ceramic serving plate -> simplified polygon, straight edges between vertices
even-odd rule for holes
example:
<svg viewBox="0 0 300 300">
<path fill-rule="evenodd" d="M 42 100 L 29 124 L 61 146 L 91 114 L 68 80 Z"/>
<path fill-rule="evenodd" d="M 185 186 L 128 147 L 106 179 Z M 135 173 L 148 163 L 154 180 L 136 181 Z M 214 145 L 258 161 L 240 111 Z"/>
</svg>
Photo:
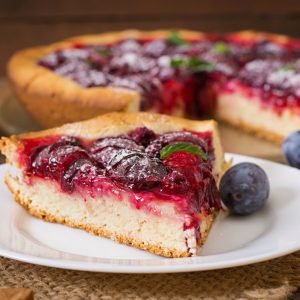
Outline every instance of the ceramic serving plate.
<svg viewBox="0 0 300 300">
<path fill-rule="evenodd" d="M 25 262 L 47 266 L 69 269 L 100 272 L 131 273 L 155 273 L 200 271 L 240 266 L 267 260 L 300 250 L 300 171 L 283 165 L 264 160 L 231 154 L 226 154 L 227 159 L 233 158 L 234 163 L 246 161 L 258 164 L 265 170 L 269 178 L 271 187 L 271 194 L 267 204 L 260 212 L 248 217 L 236 217 L 221 213 L 215 223 L 200 256 L 190 258 L 172 259 L 160 257 L 128 246 L 122 245 L 107 239 L 91 235 L 81 230 L 69 228 L 63 225 L 48 223 L 30 216 L 24 209 L 14 202 L 12 195 L 4 183 L 4 176 L 9 167 L 5 165 L 0 166 L 0 255 Z"/>
</svg>

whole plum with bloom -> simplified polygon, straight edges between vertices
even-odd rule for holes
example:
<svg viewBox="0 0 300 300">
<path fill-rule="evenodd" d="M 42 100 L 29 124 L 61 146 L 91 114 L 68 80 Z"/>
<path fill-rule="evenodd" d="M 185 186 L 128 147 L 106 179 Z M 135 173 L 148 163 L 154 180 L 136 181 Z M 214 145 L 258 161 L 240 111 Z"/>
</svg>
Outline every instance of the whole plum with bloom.
<svg viewBox="0 0 300 300">
<path fill-rule="evenodd" d="M 249 215 L 261 209 L 265 204 L 269 196 L 270 190 L 270 186 L 268 178 L 264 170 L 256 164 L 246 162 L 244 163 L 240 163 L 234 166 L 227 171 L 222 178 L 220 184 L 220 192 L 222 201 L 231 213 L 239 215 Z"/>
<path fill-rule="evenodd" d="M 300 167 L 300 131 L 296 131 L 296 132 L 291 133 L 285 140 L 282 147 L 283 153 L 286 159 L 289 164 L 290 165 L 299 169 Z"/>
</svg>

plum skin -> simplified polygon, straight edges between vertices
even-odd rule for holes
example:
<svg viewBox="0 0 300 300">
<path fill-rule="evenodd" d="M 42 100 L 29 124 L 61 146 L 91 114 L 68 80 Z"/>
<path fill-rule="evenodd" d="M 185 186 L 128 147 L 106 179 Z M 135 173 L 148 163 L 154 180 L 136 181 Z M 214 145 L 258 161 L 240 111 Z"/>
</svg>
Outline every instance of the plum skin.
<svg viewBox="0 0 300 300">
<path fill-rule="evenodd" d="M 283 153 L 289 165 L 296 168 L 300 169 L 300 131 L 296 131 L 288 135 L 284 142 L 282 146 Z"/>
<path fill-rule="evenodd" d="M 246 162 L 244 163 L 240 163 L 234 166 L 227 171 L 222 178 L 220 184 L 220 192 L 222 201 L 232 214 L 239 215 L 249 215 L 261 209 L 265 204 L 269 196 L 270 190 L 270 186 L 268 178 L 264 170 L 255 164 Z"/>
</svg>

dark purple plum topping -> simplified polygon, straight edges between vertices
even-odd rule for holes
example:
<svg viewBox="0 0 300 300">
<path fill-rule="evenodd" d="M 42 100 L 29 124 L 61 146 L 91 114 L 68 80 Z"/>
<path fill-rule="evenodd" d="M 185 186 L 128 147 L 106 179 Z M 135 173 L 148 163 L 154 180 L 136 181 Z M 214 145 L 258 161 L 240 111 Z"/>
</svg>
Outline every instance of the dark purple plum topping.
<svg viewBox="0 0 300 300">
<path fill-rule="evenodd" d="M 264 89 L 269 89 L 265 91 L 267 91 L 271 89 L 276 90 L 281 90 L 285 92 L 291 92 L 297 94 L 297 89 L 300 90 L 300 64 L 296 61 L 285 61 L 285 62 L 277 60 L 254 60 L 251 62 L 247 63 L 244 67 L 240 72 L 240 79 L 255 87 L 260 87 Z"/>
<path fill-rule="evenodd" d="M 70 145 L 62 145 L 54 147 L 52 145 L 44 148 L 36 155 L 32 162 L 32 167 L 36 175 L 42 175 L 51 178 L 59 179 L 62 175 L 73 162 L 79 159 L 89 159 L 89 156 L 86 151 L 82 148 L 78 146 Z"/>
<path fill-rule="evenodd" d="M 145 127 L 140 127 L 136 129 L 128 134 L 128 137 L 135 141 L 136 143 L 145 147 L 146 147 L 156 138 L 156 134 L 151 130 Z"/>
<path fill-rule="evenodd" d="M 61 184 L 62 190 L 72 194 L 73 190 L 74 192 L 75 186 L 74 180 L 76 179 L 76 175 L 80 172 L 85 172 L 88 166 L 89 168 L 93 167 L 93 165 L 90 160 L 86 159 L 82 158 L 84 159 L 80 159 L 76 160 L 66 169 L 61 178 Z"/>
<path fill-rule="evenodd" d="M 221 209 L 220 198 L 220 194 L 217 188 L 217 185 L 211 173 L 206 177 L 205 176 L 202 182 L 202 188 L 198 190 L 198 192 L 199 206 L 207 213 L 211 213 L 212 208 L 215 209 Z"/>
<path fill-rule="evenodd" d="M 42 146 L 33 150 L 30 158 L 31 166 L 30 170 L 31 168 L 33 171 L 35 175 L 41 176 L 45 174 L 48 167 L 49 159 L 51 151 L 50 152 L 51 146 Z"/>
<path fill-rule="evenodd" d="M 78 146 L 80 147 L 82 146 L 82 142 L 78 138 L 70 136 L 62 136 L 57 142 L 53 144 L 51 149 L 54 149 L 56 147 L 66 145 Z"/>
<path fill-rule="evenodd" d="M 256 56 L 260 58 L 283 58 L 287 56 L 288 54 L 286 50 L 278 44 L 277 43 L 266 40 L 261 40 L 263 41 L 259 41 L 256 45 Z"/>
<path fill-rule="evenodd" d="M 83 148 L 81 148 L 82 143 L 79 139 L 74 137 L 64 136 L 54 143 L 50 145 L 41 146 L 33 149 L 30 156 L 31 165 L 37 175 L 43 175 L 52 177 L 56 176 L 56 171 L 60 171 L 64 164 L 63 160 L 69 161 L 73 156 L 75 160 L 80 156 L 87 156 L 87 154 Z"/>
<path fill-rule="evenodd" d="M 142 40 L 129 39 L 106 45 L 75 45 L 71 48 L 58 50 L 41 59 L 39 65 L 49 69 L 76 82 L 82 86 L 88 88 L 103 86 L 121 87 L 138 91 L 142 95 L 141 110 L 156 109 L 160 112 L 169 113 L 178 106 L 178 102 L 182 102 L 186 113 L 191 113 L 199 101 L 198 97 L 202 90 L 209 89 L 206 84 L 207 80 L 222 87 L 227 81 L 233 78 L 240 79 L 251 86 L 273 88 L 274 84 L 269 84 L 267 77 L 273 74 L 272 64 L 278 62 L 284 65 L 288 60 L 295 67 L 294 63 L 300 56 L 300 50 L 298 45 L 290 46 L 281 45 L 270 40 L 261 40 L 250 44 L 238 42 L 222 36 L 208 36 L 201 40 L 179 42 L 178 36 L 175 40 L 170 39 Z M 299 88 L 295 93 L 295 88 L 290 89 L 290 85 L 294 85 L 288 78 L 275 84 L 275 89 L 292 92 L 297 96 L 293 103 L 300 103 L 300 95 Z M 257 79 L 257 69 L 247 66 L 253 62 L 270 60 L 270 69 L 267 65 Z M 210 70 L 195 70 L 195 62 L 213 66 Z M 292 82 L 297 81 L 300 73 L 297 67 L 294 74 L 290 76 Z M 287 94 L 281 100 L 286 105 L 290 105 Z M 264 98 L 269 99 L 269 91 L 262 90 L 262 93 L 267 93 Z M 191 86 L 190 81 L 196 81 Z"/>
<path fill-rule="evenodd" d="M 102 150 L 107 147 L 123 148 L 124 149 L 139 151 L 143 151 L 144 148 L 136 143 L 134 140 L 128 138 L 120 137 L 108 137 L 95 141 L 90 149 L 91 153 L 96 153 Z"/>
<path fill-rule="evenodd" d="M 283 64 L 288 61 L 297 61 L 300 56 L 300 50 L 297 45 L 289 47 L 267 40 L 263 40 L 250 44 L 240 43 L 221 36 L 211 37 L 207 36 L 204 40 L 192 41 L 180 44 L 169 39 L 145 40 L 138 40 L 130 39 L 121 41 L 108 45 L 87 45 L 75 46 L 69 49 L 62 49 L 50 54 L 39 61 L 40 65 L 72 80 L 84 87 L 110 86 L 130 89 L 138 91 L 142 95 L 141 110 L 148 110 L 154 108 L 163 113 L 170 113 L 177 107 L 178 102 L 182 102 L 186 113 L 191 113 L 203 90 L 210 89 L 205 83 L 209 81 L 222 87 L 227 81 L 233 78 L 240 79 L 251 86 L 263 87 L 264 101 L 270 97 L 268 89 L 273 88 L 283 91 L 289 90 L 284 95 L 284 99 L 279 99 L 285 105 L 293 105 L 300 102 L 300 89 L 290 88 L 300 75 L 298 68 L 291 77 L 292 84 L 288 79 L 280 80 L 274 85 L 269 83 L 267 77 L 272 75 L 273 69 L 266 67 L 257 79 L 257 69 L 249 69 L 248 64 L 257 61 L 278 61 Z M 190 61 L 205 62 L 205 64 L 214 66 L 211 71 L 204 70 L 198 71 L 188 63 L 182 63 L 178 65 L 178 62 L 188 62 Z M 291 103 L 285 98 L 290 98 L 288 93 L 292 93 L 297 96 Z M 189 83 L 195 81 L 194 85 Z"/>
<path fill-rule="evenodd" d="M 144 147 L 140 145 L 139 145 L 133 140 L 128 138 L 120 137 L 107 137 L 109 138 L 105 138 L 95 141 L 92 145 L 90 149 L 91 157 L 99 164 L 104 167 L 108 165 L 110 165 L 110 161 L 113 159 L 120 149 L 126 149 L 126 151 L 132 150 L 133 151 L 144 151 Z"/>
<path fill-rule="evenodd" d="M 163 183 L 163 189 L 164 191 L 169 192 L 181 194 L 187 193 L 190 187 L 190 185 L 187 178 L 184 173 L 183 173 L 178 170 L 173 170 L 164 178 Z"/>
<path fill-rule="evenodd" d="M 88 166 L 101 170 L 114 181 L 121 182 L 134 189 L 139 190 L 144 190 L 159 186 L 164 186 L 165 191 L 184 191 L 188 189 L 189 185 L 185 168 L 198 164 L 198 159 L 191 158 L 192 163 L 188 162 L 191 156 L 184 157 L 179 152 L 175 161 L 175 156 L 172 157 L 173 166 L 168 158 L 165 163 L 160 159 L 159 152 L 163 146 L 171 143 L 183 141 L 191 143 L 200 147 L 207 152 L 209 147 L 203 140 L 193 133 L 187 132 L 174 132 L 161 135 L 157 135 L 152 131 L 145 127 L 140 127 L 129 133 L 124 137 L 109 137 L 100 139 L 91 143 L 89 147 L 85 146 L 78 138 L 70 137 L 63 137 L 48 145 L 44 145 L 36 147 L 31 150 L 29 171 L 38 176 L 60 180 L 63 190 L 70 192 L 74 190 L 74 181 L 77 175 L 82 175 L 81 169 Z"/>
<path fill-rule="evenodd" d="M 151 158 L 145 154 L 139 152 L 119 150 L 119 153 L 114 157 L 112 165 L 108 169 L 108 173 L 111 179 L 120 182 L 124 183 L 128 186 L 136 190 L 149 190 L 159 185 L 163 179 L 167 174 L 167 169 L 159 159 Z"/>
</svg>

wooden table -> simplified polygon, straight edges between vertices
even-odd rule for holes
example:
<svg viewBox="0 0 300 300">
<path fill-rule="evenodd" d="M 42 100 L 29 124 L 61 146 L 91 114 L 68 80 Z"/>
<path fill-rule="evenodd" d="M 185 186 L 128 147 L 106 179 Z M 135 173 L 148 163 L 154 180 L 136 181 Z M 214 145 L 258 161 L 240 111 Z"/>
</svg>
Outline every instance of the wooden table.
<svg viewBox="0 0 300 300">
<path fill-rule="evenodd" d="M 300 19 L 300 2 L 296 0 L 275 1 L 265 0 L 200 0 L 155 0 L 147 1 L 131 0 L 125 1 L 121 0 L 103 1 L 87 0 L 83 1 L 77 0 L 53 0 L 49 1 L 27 0 L 2 0 L 0 4 L 0 35 L 1 39 L 0 48 L 0 76 L 5 75 L 5 66 L 10 55 L 14 52 L 23 48 L 49 43 L 76 35 L 96 33 L 134 28 L 149 30 L 161 28 L 186 28 L 200 31 L 221 32 L 226 32 L 249 29 L 268 31 L 299 37 Z"/>
</svg>

